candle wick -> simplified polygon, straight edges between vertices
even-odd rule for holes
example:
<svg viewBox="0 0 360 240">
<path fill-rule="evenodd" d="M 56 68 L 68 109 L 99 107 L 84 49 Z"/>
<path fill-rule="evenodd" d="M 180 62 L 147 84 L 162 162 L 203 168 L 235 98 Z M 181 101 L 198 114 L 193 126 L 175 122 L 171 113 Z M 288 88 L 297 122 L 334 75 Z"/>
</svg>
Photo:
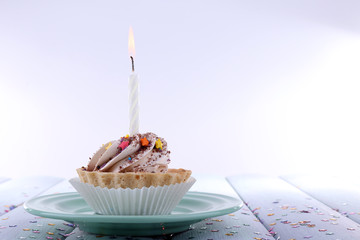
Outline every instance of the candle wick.
<svg viewBox="0 0 360 240">
<path fill-rule="evenodd" d="M 130 56 L 132 64 L 132 72 L 134 72 L 134 58 L 131 56 Z"/>
</svg>

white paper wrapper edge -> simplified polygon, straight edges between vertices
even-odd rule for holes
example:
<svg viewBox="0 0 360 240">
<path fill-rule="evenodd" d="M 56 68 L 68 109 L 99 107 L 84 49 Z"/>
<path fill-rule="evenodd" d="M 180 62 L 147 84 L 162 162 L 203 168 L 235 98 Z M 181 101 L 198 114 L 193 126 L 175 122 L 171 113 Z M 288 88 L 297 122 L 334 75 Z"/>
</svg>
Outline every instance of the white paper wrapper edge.
<svg viewBox="0 0 360 240">
<path fill-rule="evenodd" d="M 139 189 L 122 188 L 116 189 L 112 189 L 97 187 L 87 183 L 82 183 L 79 178 L 73 178 L 69 180 L 72 185 L 80 194 L 92 209 L 98 214 L 113 215 L 165 215 L 170 214 L 186 193 L 197 180 L 191 176 L 185 183 L 175 184 L 156 187 L 151 187 Z"/>
</svg>

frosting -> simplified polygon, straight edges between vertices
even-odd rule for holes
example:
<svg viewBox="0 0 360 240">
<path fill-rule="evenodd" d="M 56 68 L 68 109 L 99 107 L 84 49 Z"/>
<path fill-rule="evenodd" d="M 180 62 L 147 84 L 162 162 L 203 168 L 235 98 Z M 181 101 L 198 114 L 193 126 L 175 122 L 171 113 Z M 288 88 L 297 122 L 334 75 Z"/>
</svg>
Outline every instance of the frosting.
<svg viewBox="0 0 360 240">
<path fill-rule="evenodd" d="M 90 160 L 86 169 L 88 171 L 113 172 L 166 172 L 170 161 L 169 157 L 170 151 L 167 150 L 167 143 L 164 139 L 157 136 L 156 134 L 150 132 L 143 134 L 137 134 L 130 137 L 128 135 L 118 140 L 111 141 L 103 145 L 93 156 Z"/>
</svg>

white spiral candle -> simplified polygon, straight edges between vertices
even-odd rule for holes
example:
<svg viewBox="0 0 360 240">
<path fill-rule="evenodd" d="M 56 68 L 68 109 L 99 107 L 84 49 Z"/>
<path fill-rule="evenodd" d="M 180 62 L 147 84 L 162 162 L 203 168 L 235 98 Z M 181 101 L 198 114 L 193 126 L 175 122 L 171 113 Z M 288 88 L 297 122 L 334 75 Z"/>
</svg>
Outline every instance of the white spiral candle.
<svg viewBox="0 0 360 240">
<path fill-rule="evenodd" d="M 129 80 L 129 107 L 130 127 L 129 131 L 131 136 L 132 135 L 137 134 L 139 131 L 139 106 L 138 81 L 138 75 L 134 72 L 130 75 Z"/>
<path fill-rule="evenodd" d="M 128 41 L 129 55 L 131 60 L 132 68 L 132 73 L 129 78 L 129 114 L 130 126 L 129 131 L 130 135 L 133 135 L 139 133 L 139 103 L 138 76 L 135 72 L 134 63 L 135 52 L 135 48 L 133 32 L 132 28 L 130 26 L 129 33 L 129 43 Z"/>
</svg>

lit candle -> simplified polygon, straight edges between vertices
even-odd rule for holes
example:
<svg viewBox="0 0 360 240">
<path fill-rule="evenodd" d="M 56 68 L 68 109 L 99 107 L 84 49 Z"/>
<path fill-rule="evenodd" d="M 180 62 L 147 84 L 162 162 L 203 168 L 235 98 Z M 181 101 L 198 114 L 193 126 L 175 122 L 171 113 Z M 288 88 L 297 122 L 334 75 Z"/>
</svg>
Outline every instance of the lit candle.
<svg viewBox="0 0 360 240">
<path fill-rule="evenodd" d="M 139 109 L 138 88 L 138 80 L 139 82 L 138 76 L 135 72 L 134 64 L 135 52 L 135 48 L 133 32 L 132 28 L 130 26 L 129 35 L 129 44 L 128 42 L 129 50 L 129 55 L 131 60 L 132 68 L 132 72 L 129 78 L 129 111 L 130 125 L 129 132 L 131 136 L 138 133 L 139 131 Z"/>
</svg>

